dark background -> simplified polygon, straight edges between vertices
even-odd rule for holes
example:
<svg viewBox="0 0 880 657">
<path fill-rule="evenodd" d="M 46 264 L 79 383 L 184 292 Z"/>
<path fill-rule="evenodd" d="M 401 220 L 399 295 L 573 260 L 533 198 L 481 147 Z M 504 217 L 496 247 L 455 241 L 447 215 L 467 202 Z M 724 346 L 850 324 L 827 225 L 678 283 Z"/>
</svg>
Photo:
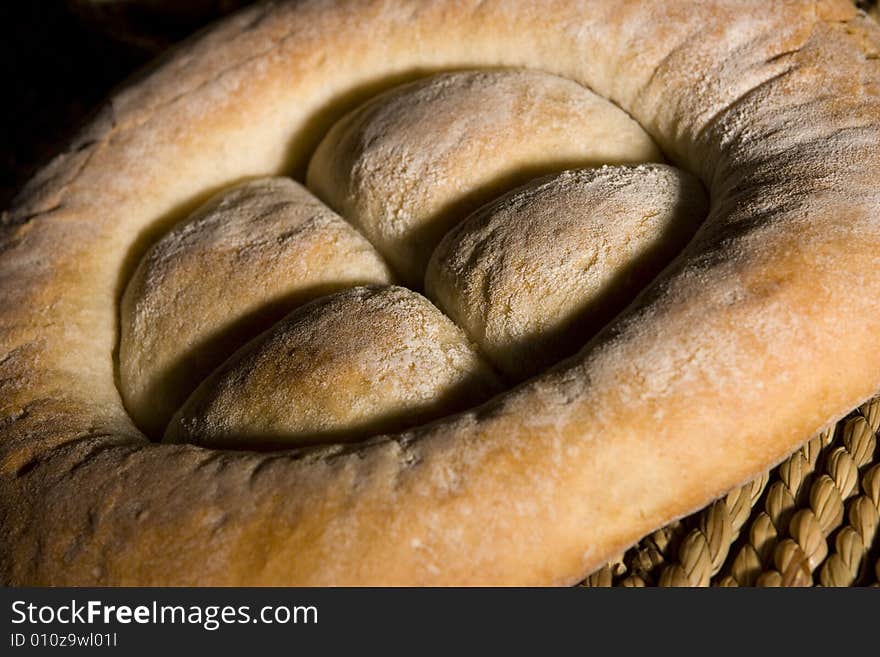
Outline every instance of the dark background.
<svg viewBox="0 0 880 657">
<path fill-rule="evenodd" d="M 0 63 L 2 67 L 3 93 L 0 144 L 0 208 L 6 209 L 14 193 L 30 176 L 38 165 L 48 160 L 115 84 L 141 65 L 151 56 L 149 52 L 125 45 L 91 28 L 75 17 L 64 0 L 6 0 L 0 3 Z"/>
<path fill-rule="evenodd" d="M 109 92 L 118 84 L 168 46 L 212 19 L 252 0 L 165 0 L 165 9 L 142 9 L 143 4 L 163 5 L 157 0 L 116 0 L 113 11 L 89 12 L 89 0 L 0 0 L 0 65 L 3 92 L 0 113 L 3 129 L 0 133 L 0 210 L 7 209 L 15 193 L 37 168 L 57 152 Z M 857 4 L 865 8 L 879 0 L 858 0 Z"/>
<path fill-rule="evenodd" d="M 177 0 L 175 10 L 139 10 L 135 0 L 119 0 L 117 11 L 89 11 L 90 4 L 85 0 L 0 0 L 0 72 L 2 76 L 0 151 L 0 210 L 7 209 L 15 193 L 40 165 L 49 160 L 74 133 L 112 89 L 170 44 L 198 28 L 217 14 L 224 13 L 251 0 Z M 199 5 L 199 10 L 184 11 L 187 5 Z"/>
</svg>

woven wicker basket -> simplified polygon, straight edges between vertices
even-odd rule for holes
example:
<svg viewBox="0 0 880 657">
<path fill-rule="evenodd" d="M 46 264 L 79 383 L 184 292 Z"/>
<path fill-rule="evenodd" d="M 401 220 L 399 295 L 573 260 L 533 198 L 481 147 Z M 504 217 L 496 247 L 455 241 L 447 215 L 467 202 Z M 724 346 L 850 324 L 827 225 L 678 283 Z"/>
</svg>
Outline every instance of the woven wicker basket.
<svg viewBox="0 0 880 657">
<path fill-rule="evenodd" d="M 880 451 L 877 444 L 880 431 L 880 396 L 851 412 L 846 418 L 817 435 L 774 470 L 733 491 L 697 513 L 658 530 L 586 580 L 584 586 L 880 586 Z"/>
<path fill-rule="evenodd" d="M 656 531 L 583 582 L 583 586 L 880 586 L 880 449 L 880 396 L 856 409 L 837 424 L 820 433 L 778 467 L 691 516 Z M 171 3 L 154 0 L 70 0 L 82 13 L 107 19 L 103 26 L 117 30 L 133 7 L 158 13 L 166 7 L 176 7 L 174 17 L 198 12 L 198 19 L 210 18 L 204 14 L 225 11 L 251 0 L 190 0 L 193 10 L 188 14 L 180 11 L 188 2 Z M 880 20 L 878 0 L 857 0 L 858 5 Z M 173 33 L 148 34 L 150 46 L 172 40 Z M 142 40 L 148 38 L 139 32 L 122 30 L 122 35 L 135 34 Z"/>
</svg>

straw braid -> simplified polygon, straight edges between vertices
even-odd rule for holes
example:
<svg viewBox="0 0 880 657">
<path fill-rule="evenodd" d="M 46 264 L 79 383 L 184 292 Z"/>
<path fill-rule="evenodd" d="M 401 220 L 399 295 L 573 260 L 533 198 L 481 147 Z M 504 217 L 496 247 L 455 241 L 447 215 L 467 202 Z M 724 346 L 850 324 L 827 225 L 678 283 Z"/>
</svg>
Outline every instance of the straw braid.
<svg viewBox="0 0 880 657">
<path fill-rule="evenodd" d="M 848 509 L 848 523 L 837 535 L 834 542 L 835 550 L 822 565 L 820 572 L 820 581 L 823 586 L 850 586 L 866 576 L 870 570 L 867 557 L 872 545 L 877 539 L 880 522 L 880 464 L 875 464 L 866 470 L 861 481 L 861 494 L 853 500 Z M 880 396 L 863 404 L 859 409 L 865 421 L 859 428 L 872 434 L 857 441 L 860 447 L 870 452 L 869 461 L 877 449 L 877 440 L 875 436 L 880 430 Z M 844 434 L 845 439 L 849 436 L 852 443 L 852 435 Z"/>
<path fill-rule="evenodd" d="M 834 431 L 833 426 L 812 439 L 780 465 L 774 474 L 777 478 L 770 486 L 764 499 L 764 506 L 752 518 L 746 540 L 730 563 L 729 571 L 718 583 L 722 586 L 753 586 L 764 569 L 771 564 L 778 537 L 787 525 L 806 489 L 806 484 L 815 469 L 821 451 L 832 442 Z"/>
<path fill-rule="evenodd" d="M 671 552 L 683 532 L 683 527 L 680 521 L 675 521 L 646 537 L 623 555 L 614 560 L 586 579 L 581 585 L 588 587 L 603 587 L 612 586 L 615 578 L 621 578 L 617 585 L 628 587 L 643 587 L 656 584 L 655 573 Z"/>
<path fill-rule="evenodd" d="M 626 555 L 625 562 L 632 574 L 621 583 L 626 586 L 639 586 L 656 585 L 658 576 L 667 560 L 673 555 L 685 533 L 684 524 L 680 521 L 675 521 L 648 536 Z"/>
<path fill-rule="evenodd" d="M 609 587 L 613 586 L 614 578 L 623 575 L 626 571 L 626 567 L 623 562 L 623 554 L 620 554 L 601 569 L 588 576 L 580 585 L 584 587 Z"/>
<path fill-rule="evenodd" d="M 799 510 L 792 516 L 788 526 L 789 537 L 778 544 L 774 553 L 774 569 L 761 574 L 756 583 L 760 586 L 809 586 L 813 584 L 813 573 L 828 555 L 827 537 L 843 522 L 844 510 L 844 501 L 857 492 L 860 467 L 869 463 L 873 455 L 874 435 L 863 416 L 857 416 L 845 422 L 843 429 L 843 445 L 833 448 L 825 461 L 825 473 L 814 480 L 809 490 L 809 506 Z"/>
<path fill-rule="evenodd" d="M 859 411 L 866 420 L 872 431 L 876 434 L 880 433 L 880 395 L 867 402 L 860 407 Z"/>
<path fill-rule="evenodd" d="M 580 585 L 584 587 L 611 587 L 613 584 L 613 574 L 609 565 L 605 565 L 599 570 L 588 576 Z"/>
<path fill-rule="evenodd" d="M 624 554 L 587 579 L 583 586 L 705 586 L 711 583 L 722 586 L 752 586 L 811 585 L 816 567 L 822 586 L 846 586 L 876 578 L 875 586 L 880 586 L 880 557 L 871 565 L 867 559 L 880 536 L 880 463 L 873 464 L 880 428 L 880 396 L 860 405 L 857 416 L 838 424 L 838 441 L 833 426 L 817 435 L 770 474 L 765 474 L 710 505 L 689 521 L 677 521 L 649 535 Z M 754 506 L 764 491 L 762 507 Z M 738 542 L 737 537 L 746 526 L 748 530 Z M 833 548 L 829 555 L 828 541 L 833 537 Z M 823 467 L 818 477 L 816 469 L 820 461 Z M 711 582 L 718 571 L 724 576 Z M 695 520 L 698 526 L 686 532 Z M 774 481 L 765 490 L 769 478 Z"/>
<path fill-rule="evenodd" d="M 835 551 L 822 565 L 820 572 L 820 581 L 823 586 L 851 586 L 859 577 L 861 568 L 875 539 L 880 518 L 880 464 L 876 464 L 867 471 L 862 479 L 862 494 L 853 501 L 848 510 L 848 524 L 835 537 Z"/>
<path fill-rule="evenodd" d="M 753 506 L 762 493 L 768 482 L 768 472 L 744 486 L 732 491 L 706 508 L 700 513 L 698 526 L 690 531 L 682 542 L 678 552 L 678 563 L 668 563 L 663 569 L 659 582 L 660 586 L 709 586 L 712 578 L 721 568 L 727 557 L 731 546 L 748 520 Z"/>
<path fill-rule="evenodd" d="M 620 581 L 619 586 L 637 588 L 646 587 L 647 585 L 644 579 L 637 575 L 631 575 Z"/>
</svg>

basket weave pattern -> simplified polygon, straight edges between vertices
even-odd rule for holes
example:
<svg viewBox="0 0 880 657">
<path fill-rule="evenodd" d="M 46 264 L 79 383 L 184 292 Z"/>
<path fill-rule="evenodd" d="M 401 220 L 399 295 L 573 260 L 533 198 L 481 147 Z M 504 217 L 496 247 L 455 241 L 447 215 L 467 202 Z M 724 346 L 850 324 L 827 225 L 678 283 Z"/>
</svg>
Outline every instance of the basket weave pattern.
<svg viewBox="0 0 880 657">
<path fill-rule="evenodd" d="M 721 498 L 692 516 L 675 522 L 651 534 L 583 582 L 583 586 L 768 586 L 880 586 L 880 434 L 880 395 L 859 407 L 839 422 L 814 437 L 779 466 Z"/>
</svg>

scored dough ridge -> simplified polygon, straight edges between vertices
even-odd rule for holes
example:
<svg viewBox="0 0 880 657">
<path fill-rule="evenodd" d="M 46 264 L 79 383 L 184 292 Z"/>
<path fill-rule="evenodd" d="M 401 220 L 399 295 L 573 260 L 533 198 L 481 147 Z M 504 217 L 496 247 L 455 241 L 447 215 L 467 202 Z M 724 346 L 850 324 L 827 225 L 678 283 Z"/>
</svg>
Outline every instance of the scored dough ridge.
<svg viewBox="0 0 880 657">
<path fill-rule="evenodd" d="M 114 97 L 74 143 L 27 186 L 5 222 L 0 257 L 0 577 L 8 584 L 571 584 L 649 531 L 695 509 L 785 457 L 810 435 L 880 389 L 880 118 L 880 29 L 843 0 L 739 3 L 698 0 L 664 1 L 448 2 L 280 3 L 245 10 L 190 42 Z M 141 243 L 210 192 L 247 177 L 300 169 L 321 130 L 353 92 L 434 70 L 499 66 L 536 68 L 575 80 L 622 107 L 651 134 L 672 162 L 699 176 L 710 191 L 710 216 L 684 253 L 579 355 L 480 408 L 399 435 L 374 439 L 363 445 L 262 454 L 149 443 L 125 414 L 113 376 L 120 289 Z"/>
</svg>

